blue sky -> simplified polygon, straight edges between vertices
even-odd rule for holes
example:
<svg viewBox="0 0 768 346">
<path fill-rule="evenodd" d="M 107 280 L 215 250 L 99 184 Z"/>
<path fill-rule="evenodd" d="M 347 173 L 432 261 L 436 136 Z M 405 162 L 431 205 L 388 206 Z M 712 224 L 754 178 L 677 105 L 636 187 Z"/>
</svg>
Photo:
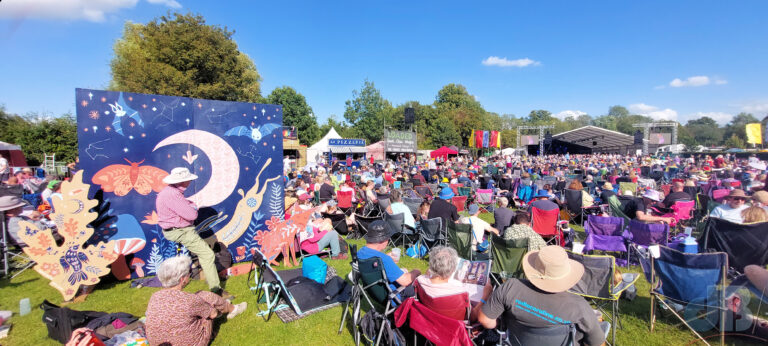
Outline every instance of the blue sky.
<svg viewBox="0 0 768 346">
<path fill-rule="evenodd" d="M 736 113 L 746 110 L 761 118 L 768 113 L 768 28 L 762 20 L 768 11 L 768 1 L 618 1 L 550 2 L 386 1 L 267 1 L 103 0 L 5 0 L 0 3 L 0 103 L 13 113 L 41 112 L 56 115 L 74 110 L 74 88 L 106 88 L 110 79 L 109 63 L 114 42 L 121 36 L 125 20 L 143 23 L 170 10 L 203 14 L 209 24 L 220 24 L 236 31 L 234 37 L 241 50 L 253 59 L 262 77 L 262 94 L 267 95 L 273 88 L 288 84 L 304 94 L 321 122 L 334 113 L 341 120 L 345 103 L 368 77 L 394 105 L 413 100 L 430 104 L 443 84 L 461 83 L 491 112 L 523 116 L 533 109 L 545 109 L 562 116 L 584 112 L 594 116 L 605 114 L 611 105 L 624 105 L 633 112 L 682 122 L 707 115 L 725 124 Z"/>
</svg>

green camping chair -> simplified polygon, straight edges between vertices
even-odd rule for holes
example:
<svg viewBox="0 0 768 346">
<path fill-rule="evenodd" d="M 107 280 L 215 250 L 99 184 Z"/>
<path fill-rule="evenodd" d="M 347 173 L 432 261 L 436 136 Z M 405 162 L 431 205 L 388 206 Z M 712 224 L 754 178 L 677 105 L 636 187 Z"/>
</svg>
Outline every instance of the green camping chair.
<svg viewBox="0 0 768 346">
<path fill-rule="evenodd" d="M 474 258 L 474 252 L 471 245 L 472 235 L 472 230 L 471 225 L 467 224 L 454 223 L 449 221 L 447 225 L 447 235 L 449 246 L 455 249 L 460 257 L 471 260 Z"/>
<path fill-rule="evenodd" d="M 621 205 L 620 201 L 618 199 L 615 195 L 608 198 L 608 203 L 613 217 L 620 217 L 624 219 L 624 224 L 627 228 L 631 220 L 623 211 Z"/>
<path fill-rule="evenodd" d="M 470 197 L 472 189 L 471 187 L 458 187 L 458 195 L 461 196 L 465 196 Z"/>
<path fill-rule="evenodd" d="M 528 249 L 528 239 L 522 239 L 506 240 L 496 235 L 492 235 L 491 243 L 492 263 L 491 267 L 492 279 L 496 285 L 500 285 L 509 278 L 519 278 L 523 276 L 522 265 L 522 260 Z"/>
</svg>

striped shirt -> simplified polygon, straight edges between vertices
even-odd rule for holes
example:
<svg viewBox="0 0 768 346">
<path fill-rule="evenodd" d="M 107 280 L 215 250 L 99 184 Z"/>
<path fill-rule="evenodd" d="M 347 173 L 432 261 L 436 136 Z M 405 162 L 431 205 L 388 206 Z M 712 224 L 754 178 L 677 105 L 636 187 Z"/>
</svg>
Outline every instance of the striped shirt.
<svg viewBox="0 0 768 346">
<path fill-rule="evenodd" d="M 194 203 L 185 198 L 183 190 L 175 186 L 169 185 L 159 192 L 156 201 L 156 206 L 158 218 L 158 224 L 162 229 L 179 228 L 187 227 L 193 225 L 193 221 L 197 218 L 198 213 Z"/>
</svg>

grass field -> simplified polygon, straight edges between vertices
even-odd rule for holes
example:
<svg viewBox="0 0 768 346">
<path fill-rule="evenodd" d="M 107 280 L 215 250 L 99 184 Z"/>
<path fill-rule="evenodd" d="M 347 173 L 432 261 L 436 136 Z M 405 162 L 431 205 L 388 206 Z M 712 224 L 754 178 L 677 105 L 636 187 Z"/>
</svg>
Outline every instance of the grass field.
<svg viewBox="0 0 768 346">
<path fill-rule="evenodd" d="M 217 325 L 218 334 L 212 345 L 352 345 L 351 323 L 346 325 L 341 334 L 337 334 L 342 311 L 341 306 L 317 313 L 295 322 L 284 325 L 276 315 L 268 323 L 256 315 L 258 307 L 252 294 L 247 287 L 246 276 L 237 276 L 226 281 L 226 289 L 237 297 L 235 302 L 248 301 L 249 305 L 247 312 L 230 321 L 224 321 Z M 48 338 L 45 326 L 41 321 L 42 311 L 36 307 L 45 299 L 57 304 L 62 304 L 61 295 L 33 270 L 28 270 L 12 280 L 0 279 L 0 310 L 11 310 L 15 313 L 10 322 L 13 326 L 7 339 L 0 339 L 1 345 L 57 345 L 55 341 Z M 654 333 L 649 332 L 649 313 L 650 303 L 648 283 L 642 278 L 637 282 L 638 296 L 633 302 L 622 300 L 620 304 L 623 328 L 617 331 L 617 345 L 679 345 L 696 344 L 695 337 L 670 314 L 662 315 L 657 322 Z M 149 297 L 158 289 L 150 288 L 132 289 L 129 282 L 116 282 L 107 280 L 98 286 L 85 302 L 69 304 L 70 308 L 80 310 L 94 310 L 112 312 L 126 312 L 143 317 Z M 425 272 L 428 262 L 403 256 L 399 266 L 410 269 L 417 268 Z M 327 263 L 335 268 L 340 276 L 345 277 L 350 270 L 349 260 L 338 261 L 326 259 Z M 18 316 L 19 302 L 23 298 L 30 298 L 33 308 L 32 313 L 22 317 Z M 191 292 L 206 289 L 205 281 L 193 281 L 185 290 Z M 731 340 L 727 344 L 743 344 L 743 341 Z M 363 246 L 363 240 L 350 241 Z M 639 268 L 631 268 L 626 271 L 639 272 Z M 714 344 L 720 340 L 711 339 Z"/>
</svg>

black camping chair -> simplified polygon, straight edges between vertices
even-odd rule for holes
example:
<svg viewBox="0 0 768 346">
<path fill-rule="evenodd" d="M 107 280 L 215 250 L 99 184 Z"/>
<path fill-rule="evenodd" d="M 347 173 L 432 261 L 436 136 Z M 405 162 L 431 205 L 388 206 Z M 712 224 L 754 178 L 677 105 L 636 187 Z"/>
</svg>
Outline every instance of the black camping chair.
<svg viewBox="0 0 768 346">
<path fill-rule="evenodd" d="M 507 344 L 515 346 L 540 345 L 549 345 L 568 346 L 577 343 L 576 336 L 576 329 L 573 323 L 543 328 L 533 328 L 520 324 L 516 322 L 512 322 L 508 327 L 506 332 Z"/>
<path fill-rule="evenodd" d="M 588 298 L 593 301 L 598 308 L 604 313 L 606 312 L 600 302 L 611 302 L 611 309 L 610 320 L 612 327 L 612 338 L 611 345 L 615 345 L 615 332 L 617 328 L 621 328 L 619 309 L 619 299 L 624 291 L 632 287 L 639 278 L 639 274 L 635 273 L 626 273 L 622 274 L 623 280 L 617 284 L 614 281 L 614 274 L 616 270 L 615 258 L 613 256 L 601 255 L 587 255 L 575 253 L 568 251 L 569 258 L 582 264 L 584 268 L 585 272 L 578 283 L 568 291 L 572 293 Z"/>
<path fill-rule="evenodd" d="M 355 214 L 354 220 L 355 218 L 356 230 L 351 234 L 347 237 L 353 239 L 358 239 L 363 237 L 368 231 L 370 224 L 374 221 L 383 219 L 379 216 L 368 217 L 357 214 Z"/>
<path fill-rule="evenodd" d="M 521 239 L 507 240 L 495 235 L 491 235 L 491 248 L 492 260 L 491 268 L 492 278 L 496 286 L 500 285 L 509 278 L 519 278 L 523 276 L 522 267 L 522 260 L 528 249 L 528 239 Z"/>
<path fill-rule="evenodd" d="M 427 199 L 432 199 L 433 197 L 432 191 L 430 190 L 429 186 L 425 186 L 421 185 L 419 186 L 415 186 L 414 188 L 415 190 L 422 198 Z"/>
<path fill-rule="evenodd" d="M 471 260 L 475 258 L 472 248 L 472 229 L 471 225 L 452 222 L 448 222 L 446 227 L 447 231 L 447 238 L 449 246 L 455 249 L 460 257 Z"/>
<path fill-rule="evenodd" d="M 391 201 L 388 197 L 386 198 L 379 197 L 378 199 L 378 203 L 377 204 L 379 209 L 379 213 L 384 214 L 388 213 L 387 212 L 387 208 L 391 205 Z"/>
<path fill-rule="evenodd" d="M 388 223 L 391 230 L 393 233 L 389 236 L 396 248 L 399 239 L 403 248 L 406 246 L 406 242 L 412 243 L 411 239 L 417 235 L 417 234 L 415 229 L 405 224 L 404 219 L 404 215 L 401 213 L 393 215 L 385 212 L 384 214 L 384 220 Z"/>
<path fill-rule="evenodd" d="M 768 222 L 757 223 L 753 224 L 739 224 L 717 218 L 709 218 L 704 232 L 699 239 L 699 243 L 702 249 L 724 252 L 728 254 L 728 262 L 733 270 L 738 273 L 743 273 L 745 266 L 752 264 L 764 267 L 768 262 Z"/>
<path fill-rule="evenodd" d="M 346 222 L 346 214 L 336 214 L 322 213 L 322 217 L 330 220 L 332 224 L 334 229 L 338 234 L 342 235 L 346 235 L 350 232 Z"/>
<path fill-rule="evenodd" d="M 20 267 L 20 271 L 14 274 L 11 278 L 14 278 L 26 270 L 33 267 L 36 263 L 23 252 L 22 248 L 9 234 L 5 220 L 5 213 L 0 211 L 0 232 L 3 232 L 0 236 L 2 240 L 0 251 L 2 251 L 3 261 L 3 275 L 7 276 L 11 271 L 12 264 L 13 260 L 17 258 L 23 260 L 24 264 Z"/>
<path fill-rule="evenodd" d="M 436 244 L 445 243 L 446 239 L 444 234 L 442 231 L 443 227 L 442 225 L 443 219 L 440 217 L 436 217 L 431 219 L 423 220 L 420 223 L 420 227 L 417 228 L 418 233 L 419 237 L 419 243 L 427 247 L 427 251 L 431 248 L 430 243 L 433 247 Z"/>
<path fill-rule="evenodd" d="M 425 199 L 421 198 L 415 198 L 403 197 L 403 202 L 409 209 L 410 210 L 412 215 L 416 216 L 418 213 L 418 209 L 423 201 Z"/>
</svg>

